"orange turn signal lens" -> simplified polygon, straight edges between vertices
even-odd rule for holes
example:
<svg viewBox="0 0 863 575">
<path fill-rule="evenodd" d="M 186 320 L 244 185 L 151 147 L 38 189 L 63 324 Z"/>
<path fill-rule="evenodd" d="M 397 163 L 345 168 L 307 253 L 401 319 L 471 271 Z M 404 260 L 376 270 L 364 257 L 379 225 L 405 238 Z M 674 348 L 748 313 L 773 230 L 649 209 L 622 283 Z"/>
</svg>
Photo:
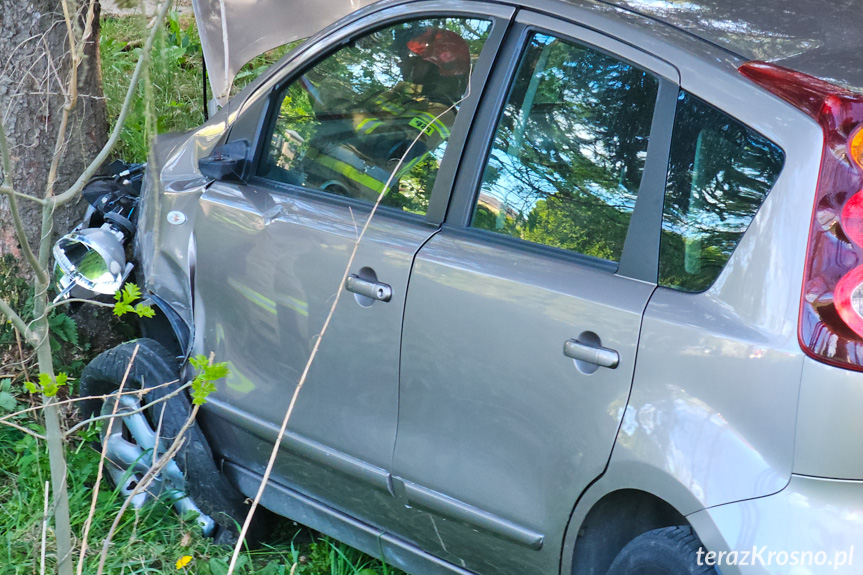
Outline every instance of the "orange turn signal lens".
<svg viewBox="0 0 863 575">
<path fill-rule="evenodd" d="M 852 133 L 848 140 L 848 152 L 851 159 L 857 167 L 863 169 L 863 126 L 858 126 Z"/>
</svg>

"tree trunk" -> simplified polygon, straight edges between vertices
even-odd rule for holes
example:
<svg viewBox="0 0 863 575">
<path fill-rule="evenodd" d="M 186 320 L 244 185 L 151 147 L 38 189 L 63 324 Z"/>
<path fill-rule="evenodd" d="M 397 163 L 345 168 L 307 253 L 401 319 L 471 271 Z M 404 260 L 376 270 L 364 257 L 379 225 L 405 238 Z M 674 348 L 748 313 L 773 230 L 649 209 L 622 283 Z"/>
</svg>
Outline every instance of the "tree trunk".
<svg viewBox="0 0 863 575">
<path fill-rule="evenodd" d="M 0 120 L 4 124 L 10 143 L 13 166 L 12 180 L 17 191 L 41 198 L 45 195 L 49 171 L 56 144 L 70 67 L 69 47 L 61 0 L 2 0 L 0 11 Z M 107 124 L 104 99 L 102 93 L 99 54 L 99 5 L 97 1 L 93 30 L 84 52 L 86 58 L 78 72 L 78 99 L 66 131 L 66 145 L 61 156 L 55 193 L 63 192 L 76 179 L 107 140 Z M 4 197 L 0 201 L 0 256 L 7 253 L 19 255 L 19 248 L 9 216 L 8 200 Z M 40 206 L 22 199 L 19 203 L 33 251 L 37 252 L 42 218 Z M 79 199 L 58 210 L 54 218 L 54 235 L 68 231 L 83 215 L 83 200 Z M 86 0 L 70 0 L 70 8 L 78 11 L 78 25 L 83 28 L 87 4 Z"/>
<path fill-rule="evenodd" d="M 8 138 L 13 174 L 2 174 L 11 180 L 15 191 L 38 198 L 61 193 L 77 179 L 107 140 L 107 125 L 104 99 L 102 95 L 98 42 L 98 1 L 91 33 L 83 49 L 84 60 L 76 70 L 72 64 L 73 47 L 64 15 L 64 2 L 74 25 L 79 31 L 85 28 L 86 1 L 82 0 L 3 0 L 0 9 L 0 118 Z M 65 461 L 60 416 L 52 398 L 43 396 L 45 424 L 49 451 L 58 575 L 73 575 L 73 560 Z M 56 234 L 66 232 L 81 217 L 82 201 L 72 202 L 54 213 L 46 206 L 22 198 L 18 204 L 29 244 L 44 272 L 48 272 L 51 241 Z M 40 273 L 34 275 L 34 321 L 30 327 L 38 336 L 38 343 L 28 338 L 37 349 L 39 372 L 54 377 L 46 312 L 47 296 L 47 277 Z M 12 223 L 8 197 L 4 195 L 0 204 L 0 255 L 22 253 Z"/>
</svg>

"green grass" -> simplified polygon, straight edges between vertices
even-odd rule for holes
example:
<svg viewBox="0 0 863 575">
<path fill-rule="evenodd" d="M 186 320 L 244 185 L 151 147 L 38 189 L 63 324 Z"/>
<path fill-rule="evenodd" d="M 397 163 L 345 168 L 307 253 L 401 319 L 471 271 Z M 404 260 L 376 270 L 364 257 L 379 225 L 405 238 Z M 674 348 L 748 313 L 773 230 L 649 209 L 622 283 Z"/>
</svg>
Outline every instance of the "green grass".
<svg viewBox="0 0 863 575">
<path fill-rule="evenodd" d="M 201 49 L 194 21 L 171 12 L 164 30 L 158 34 L 149 67 L 138 88 L 138 94 L 123 130 L 121 141 L 115 151 L 115 156 L 131 162 L 141 162 L 147 159 L 149 137 L 158 133 L 188 130 L 204 122 L 204 110 L 202 96 L 202 62 Z M 100 40 L 103 86 L 109 122 L 112 128 L 121 109 L 126 93 L 129 79 L 139 58 L 148 32 L 145 19 L 140 16 L 108 17 L 103 19 Z"/>
<path fill-rule="evenodd" d="M 201 535 L 194 518 L 183 518 L 176 515 L 167 503 L 156 501 L 138 512 L 129 509 L 124 516 L 110 546 L 105 574 L 173 574 L 224 575 L 233 549 L 217 545 Z M 0 533 L 0 574 L 31 574 L 39 571 L 42 525 L 41 511 L 44 504 L 44 485 L 49 479 L 48 458 L 43 443 L 10 427 L 0 426 Z M 286 519 L 277 518 L 269 540 L 259 548 L 245 551 L 240 557 L 238 574 L 276 575 L 289 574 L 294 563 L 297 575 L 396 575 L 400 572 L 343 544 L 322 536 Z M 70 504 L 74 534 L 80 535 L 88 513 L 100 455 L 93 446 L 99 432 L 93 427 L 70 442 L 67 450 Z M 89 539 L 91 550 L 86 559 L 84 573 L 90 575 L 96 572 L 99 551 L 123 500 L 106 481 L 102 485 Z M 18 398 L 17 405 L 0 404 L 0 415 L 29 407 L 30 399 L 16 383 L 13 388 Z M 41 433 L 45 430 L 29 415 L 20 415 L 14 422 Z M 49 525 L 47 553 L 48 573 L 52 572 L 55 561 Z M 176 562 L 185 557 L 191 558 L 183 568 L 177 569 Z"/>
<path fill-rule="evenodd" d="M 203 122 L 200 45 L 192 19 L 170 16 L 166 33 L 161 33 L 149 72 L 149 82 L 143 84 L 115 155 L 128 161 L 143 161 L 147 158 L 148 140 L 154 133 L 188 130 Z M 127 511 L 110 547 L 105 574 L 176 574 L 221 575 L 226 572 L 232 548 L 217 545 L 201 535 L 193 518 L 179 518 L 166 503 L 156 502 L 139 512 Z M 0 575 L 39 573 L 45 483 L 49 478 L 48 458 L 43 443 L 17 430 L 0 424 Z M 277 524 L 270 539 L 261 548 L 244 552 L 238 574 L 278 575 L 289 574 L 296 563 L 296 575 L 399 575 L 398 571 L 347 546 L 314 533 L 286 519 Z M 102 74 L 109 118 L 112 128 L 125 96 L 125 89 L 146 35 L 146 23 L 141 17 L 103 18 L 101 37 Z M 69 441 L 67 448 L 69 489 L 73 531 L 77 537 L 81 535 L 95 484 L 99 455 L 93 446 L 99 432 L 91 428 Z M 95 574 L 99 550 L 122 502 L 108 482 L 103 480 L 89 541 L 90 548 L 83 573 Z M 31 406 L 35 400 L 24 391 L 22 373 L 3 374 L 12 376 L 0 381 L 0 416 Z M 0 289 L 26 300 L 28 290 L 9 260 L 0 264 Z M 239 87 L 249 82 L 288 49 L 279 48 L 250 62 L 238 75 Z M 73 355 L 81 352 L 71 336 L 75 325 L 61 318 L 52 329 L 62 350 Z M 14 423 L 44 433 L 38 418 L 28 414 L 17 416 Z M 49 523 L 47 542 L 47 572 L 52 573 L 55 563 L 53 540 Z M 0 325 L 0 341 L 8 347 L 14 334 Z M 192 557 L 186 566 L 178 569 L 176 562 L 183 557 Z M 73 365 L 69 372 L 76 376 L 81 365 Z M 76 418 L 74 411 L 66 412 L 67 422 Z"/>
<path fill-rule="evenodd" d="M 171 12 L 167 20 L 166 25 L 157 37 L 150 64 L 147 69 L 148 74 L 138 87 L 138 96 L 124 127 L 121 140 L 115 150 L 114 156 L 130 162 L 144 162 L 147 158 L 149 138 L 155 134 L 191 130 L 204 122 L 202 63 L 201 47 L 194 19 Z M 140 55 L 148 32 L 144 18 L 140 16 L 103 18 L 100 42 L 103 88 L 106 99 L 109 124 L 113 128 L 125 97 L 129 79 Z M 235 94 L 259 75 L 297 43 L 277 48 L 253 59 L 238 72 L 231 93 Z M 208 88 L 208 97 L 212 98 L 212 94 Z"/>
</svg>

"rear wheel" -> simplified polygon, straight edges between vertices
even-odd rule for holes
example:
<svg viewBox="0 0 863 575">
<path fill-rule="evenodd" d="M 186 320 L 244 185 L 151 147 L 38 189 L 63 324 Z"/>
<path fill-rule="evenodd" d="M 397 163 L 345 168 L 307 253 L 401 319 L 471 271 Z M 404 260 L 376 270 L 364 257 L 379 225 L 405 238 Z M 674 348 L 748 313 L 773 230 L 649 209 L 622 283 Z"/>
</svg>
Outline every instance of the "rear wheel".
<svg viewBox="0 0 863 575">
<path fill-rule="evenodd" d="M 127 395 L 107 401 L 97 399 L 81 401 L 84 418 L 99 414 L 110 415 L 118 402 L 117 412 L 131 414 L 114 420 L 111 433 L 107 433 L 108 423 L 103 424 L 102 441 L 106 448 L 106 469 L 122 494 L 128 496 L 155 460 L 170 447 L 191 412 L 191 403 L 183 391 L 139 413 L 132 413 L 144 404 L 165 397 L 179 388 L 177 360 L 155 340 L 142 338 L 116 347 L 101 354 L 86 367 L 80 379 L 80 397 L 110 394 L 119 388 L 134 353 L 135 357 L 124 386 L 124 390 L 159 387 L 148 392 L 143 400 L 136 395 Z M 238 524 L 242 523 L 246 511 L 242 495 L 233 488 L 220 473 L 207 440 L 197 423 L 193 423 L 186 432 L 186 441 L 175 457 L 156 477 L 145 491 L 136 495 L 131 504 L 139 508 L 156 498 L 170 501 L 179 513 L 198 512 L 198 522 L 205 534 L 226 543 L 236 538 Z"/>
<path fill-rule="evenodd" d="M 699 562 L 699 550 L 704 548 L 699 539 L 689 526 L 677 526 L 652 530 L 633 539 L 619 552 L 609 569 L 606 575 L 717 575 L 716 569 L 704 562 L 705 553 L 701 553 Z"/>
</svg>

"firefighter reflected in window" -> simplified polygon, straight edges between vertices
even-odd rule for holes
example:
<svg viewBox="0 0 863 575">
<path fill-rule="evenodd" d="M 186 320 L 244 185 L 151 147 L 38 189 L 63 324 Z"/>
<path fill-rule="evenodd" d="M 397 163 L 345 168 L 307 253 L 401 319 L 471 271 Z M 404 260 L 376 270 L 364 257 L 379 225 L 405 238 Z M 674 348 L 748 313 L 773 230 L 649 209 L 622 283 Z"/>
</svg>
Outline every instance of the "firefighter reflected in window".
<svg viewBox="0 0 863 575">
<path fill-rule="evenodd" d="M 375 202 L 380 194 L 399 189 L 399 179 L 410 172 L 417 164 L 447 141 L 456 115 L 456 104 L 466 91 L 470 73 L 470 53 L 468 45 L 457 33 L 439 28 L 407 30 L 396 42 L 401 80 L 391 87 L 372 96 L 363 102 L 340 100 L 336 89 L 331 96 L 326 93 L 327 82 L 314 82 L 306 75 L 299 81 L 310 97 L 315 115 L 320 123 L 318 129 L 309 142 L 302 162 L 304 178 L 302 185 L 336 194 Z M 384 205 L 396 205 L 390 201 L 384 201 Z"/>
</svg>

